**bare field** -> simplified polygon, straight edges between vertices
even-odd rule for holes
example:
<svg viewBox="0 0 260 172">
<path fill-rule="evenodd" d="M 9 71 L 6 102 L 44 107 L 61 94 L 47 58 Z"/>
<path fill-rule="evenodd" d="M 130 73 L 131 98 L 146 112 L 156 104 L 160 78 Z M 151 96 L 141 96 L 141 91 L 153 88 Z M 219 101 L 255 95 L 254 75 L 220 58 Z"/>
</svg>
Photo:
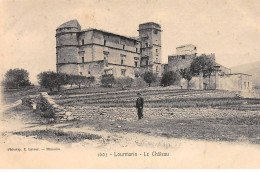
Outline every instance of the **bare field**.
<svg viewBox="0 0 260 172">
<path fill-rule="evenodd" d="M 249 142 L 255 144 L 260 144 L 260 99 L 245 99 L 236 97 L 235 92 L 215 90 L 196 91 L 192 90 L 160 89 L 155 88 L 139 90 L 142 94 L 145 100 L 144 111 L 144 119 L 138 121 L 136 111 L 134 105 L 135 103 L 137 90 L 128 90 L 120 91 L 112 90 L 109 93 L 107 89 L 102 88 L 101 90 L 91 91 L 89 93 L 87 89 L 79 89 L 64 91 L 57 95 L 51 97 L 59 104 L 63 106 L 77 116 L 77 120 L 69 121 L 61 123 L 51 123 L 46 119 L 42 118 L 26 107 L 21 105 L 11 108 L 3 114 L 5 121 L 16 119 L 23 121 L 22 127 L 11 134 L 28 137 L 36 135 L 35 138 L 41 140 L 46 140 L 58 143 L 67 138 L 72 138 L 67 142 L 80 142 L 89 138 L 89 134 L 83 128 L 90 127 L 95 131 L 104 131 L 112 134 L 121 133 L 134 133 L 154 137 L 177 138 L 193 140 L 239 142 Z M 96 135 L 97 140 L 107 139 L 102 136 Z M 41 131 L 42 126 L 50 128 L 48 131 Z M 72 133 L 75 129 L 80 130 L 81 133 Z M 28 128 L 24 131 L 23 127 Z"/>
<path fill-rule="evenodd" d="M 110 92 L 103 92 L 96 94 L 89 93 L 77 94 L 75 89 L 73 94 L 67 94 L 66 91 L 59 95 L 52 96 L 57 103 L 64 106 L 70 111 L 78 117 L 77 127 L 82 127 L 86 125 L 94 127 L 97 130 L 107 130 L 111 132 L 128 132 L 141 133 L 149 135 L 177 138 L 183 138 L 196 140 L 231 141 L 244 141 L 260 144 L 259 128 L 260 124 L 260 99 L 240 98 L 236 96 L 236 92 L 225 91 L 221 90 L 208 90 L 200 91 L 196 90 L 160 89 L 157 90 L 153 88 L 151 90 L 147 89 L 137 91 L 133 90 Z M 136 93 L 140 91 L 145 101 L 144 110 L 144 119 L 138 121 L 135 107 Z"/>
</svg>

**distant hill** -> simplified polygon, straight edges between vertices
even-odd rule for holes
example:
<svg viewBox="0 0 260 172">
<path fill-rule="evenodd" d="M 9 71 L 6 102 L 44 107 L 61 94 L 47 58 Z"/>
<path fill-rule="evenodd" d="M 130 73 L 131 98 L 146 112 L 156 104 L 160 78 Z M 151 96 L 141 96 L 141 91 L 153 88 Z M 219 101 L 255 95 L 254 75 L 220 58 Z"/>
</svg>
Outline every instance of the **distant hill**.
<svg viewBox="0 0 260 172">
<path fill-rule="evenodd" d="M 232 71 L 232 73 L 244 73 L 248 74 L 253 75 L 252 77 L 253 81 L 253 85 L 259 88 L 260 88 L 260 61 L 257 61 L 257 62 L 241 65 L 233 67 L 231 67 Z"/>
</svg>

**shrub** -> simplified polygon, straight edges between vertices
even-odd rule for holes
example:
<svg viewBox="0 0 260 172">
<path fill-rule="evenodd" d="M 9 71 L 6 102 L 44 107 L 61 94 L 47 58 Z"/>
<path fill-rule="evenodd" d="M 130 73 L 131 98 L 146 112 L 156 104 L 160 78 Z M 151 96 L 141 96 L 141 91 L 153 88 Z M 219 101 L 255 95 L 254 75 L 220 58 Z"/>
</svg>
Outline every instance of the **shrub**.
<svg viewBox="0 0 260 172">
<path fill-rule="evenodd" d="M 134 82 L 133 83 L 134 86 L 139 88 L 143 88 L 147 86 L 147 83 L 142 79 L 144 78 L 135 78 Z"/>
<path fill-rule="evenodd" d="M 87 82 L 89 86 L 95 82 L 95 77 L 93 76 L 89 76 L 91 77 L 87 77 Z"/>
<path fill-rule="evenodd" d="M 184 68 L 186 69 L 181 69 L 180 68 L 179 73 L 183 79 L 184 78 L 187 82 L 187 86 L 189 90 L 190 87 L 190 82 L 193 76 L 193 74 L 190 69 L 191 68 Z"/>
<path fill-rule="evenodd" d="M 114 83 L 115 85 L 116 82 L 114 76 L 111 74 L 105 74 L 107 75 L 102 75 L 101 80 L 102 86 L 107 87 L 112 87 Z"/>
<path fill-rule="evenodd" d="M 173 84 L 178 82 L 180 80 L 179 75 L 175 72 L 171 71 L 167 71 L 169 72 L 164 73 L 161 80 L 161 85 L 164 86 L 168 86 L 173 85 Z"/>
<path fill-rule="evenodd" d="M 127 87 L 131 87 L 133 82 L 133 79 L 129 77 L 121 77 L 123 78 L 118 78 L 117 77 L 116 82 L 120 88 L 121 87 L 123 89 L 125 89 Z"/>
</svg>

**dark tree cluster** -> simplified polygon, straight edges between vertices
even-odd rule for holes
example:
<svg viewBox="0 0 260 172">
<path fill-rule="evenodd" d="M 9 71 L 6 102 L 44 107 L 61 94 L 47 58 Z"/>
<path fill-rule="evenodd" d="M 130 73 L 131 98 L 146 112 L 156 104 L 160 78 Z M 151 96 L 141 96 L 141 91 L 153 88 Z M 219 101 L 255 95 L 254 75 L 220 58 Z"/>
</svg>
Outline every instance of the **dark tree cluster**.
<svg viewBox="0 0 260 172">
<path fill-rule="evenodd" d="M 165 87 L 168 86 L 175 84 L 178 80 L 179 82 L 179 78 L 178 73 L 177 73 L 173 71 L 167 71 L 169 72 L 165 72 L 162 77 L 161 81 L 161 85 Z"/>
<path fill-rule="evenodd" d="M 157 78 L 156 75 L 151 72 L 147 71 L 149 72 L 145 72 L 143 76 L 144 82 L 145 80 L 146 84 L 147 82 L 150 88 L 151 83 L 155 82 Z"/>
<path fill-rule="evenodd" d="M 104 74 L 106 75 L 102 75 L 101 80 L 101 82 L 102 86 L 107 87 L 113 87 L 113 86 L 116 82 L 116 80 L 114 76 L 112 75 L 114 74 Z"/>
<path fill-rule="evenodd" d="M 93 76 L 89 77 L 78 75 L 71 75 L 63 73 L 58 73 L 50 71 L 46 72 L 43 72 L 38 75 L 38 79 L 39 83 L 42 87 L 47 88 L 49 89 L 51 93 L 56 89 L 58 90 L 56 91 L 60 91 L 61 86 L 64 85 L 70 84 L 72 86 L 73 84 L 78 85 L 79 89 L 81 86 L 81 84 L 86 83 L 92 83 L 96 80 L 95 79 Z"/>
<path fill-rule="evenodd" d="M 28 86 L 32 85 L 31 84 L 29 80 L 29 74 L 26 69 L 21 69 L 15 68 L 17 69 L 11 69 L 6 72 L 4 81 L 3 82 L 4 87 L 9 89 L 12 88 L 22 88 Z"/>
</svg>

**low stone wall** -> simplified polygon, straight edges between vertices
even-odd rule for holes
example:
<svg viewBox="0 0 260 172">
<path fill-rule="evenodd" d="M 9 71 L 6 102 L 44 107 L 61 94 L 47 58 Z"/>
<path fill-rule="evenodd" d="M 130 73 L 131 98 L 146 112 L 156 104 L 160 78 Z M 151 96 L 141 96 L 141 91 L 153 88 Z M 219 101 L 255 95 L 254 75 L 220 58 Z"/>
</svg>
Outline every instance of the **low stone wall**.
<svg viewBox="0 0 260 172">
<path fill-rule="evenodd" d="M 37 97 L 38 96 L 30 96 L 32 95 L 24 97 L 20 100 L 22 100 L 22 105 L 27 106 L 31 108 L 33 108 L 35 100 Z"/>
<path fill-rule="evenodd" d="M 37 113 L 46 118 L 49 118 L 58 121 L 66 121 L 70 120 L 77 119 L 75 115 L 72 115 L 72 113 L 61 106 L 55 103 L 55 101 L 49 96 L 47 92 L 41 92 L 40 95 L 28 96 L 22 98 L 22 105 L 27 106 L 31 108 Z"/>
<path fill-rule="evenodd" d="M 48 92 L 41 92 L 40 95 L 36 101 L 36 111 L 41 112 L 44 117 L 49 118 L 53 118 L 59 121 L 66 121 L 75 119 L 71 112 L 67 111 L 66 109 L 59 105 L 55 103 L 55 101 L 46 93 Z"/>
</svg>

